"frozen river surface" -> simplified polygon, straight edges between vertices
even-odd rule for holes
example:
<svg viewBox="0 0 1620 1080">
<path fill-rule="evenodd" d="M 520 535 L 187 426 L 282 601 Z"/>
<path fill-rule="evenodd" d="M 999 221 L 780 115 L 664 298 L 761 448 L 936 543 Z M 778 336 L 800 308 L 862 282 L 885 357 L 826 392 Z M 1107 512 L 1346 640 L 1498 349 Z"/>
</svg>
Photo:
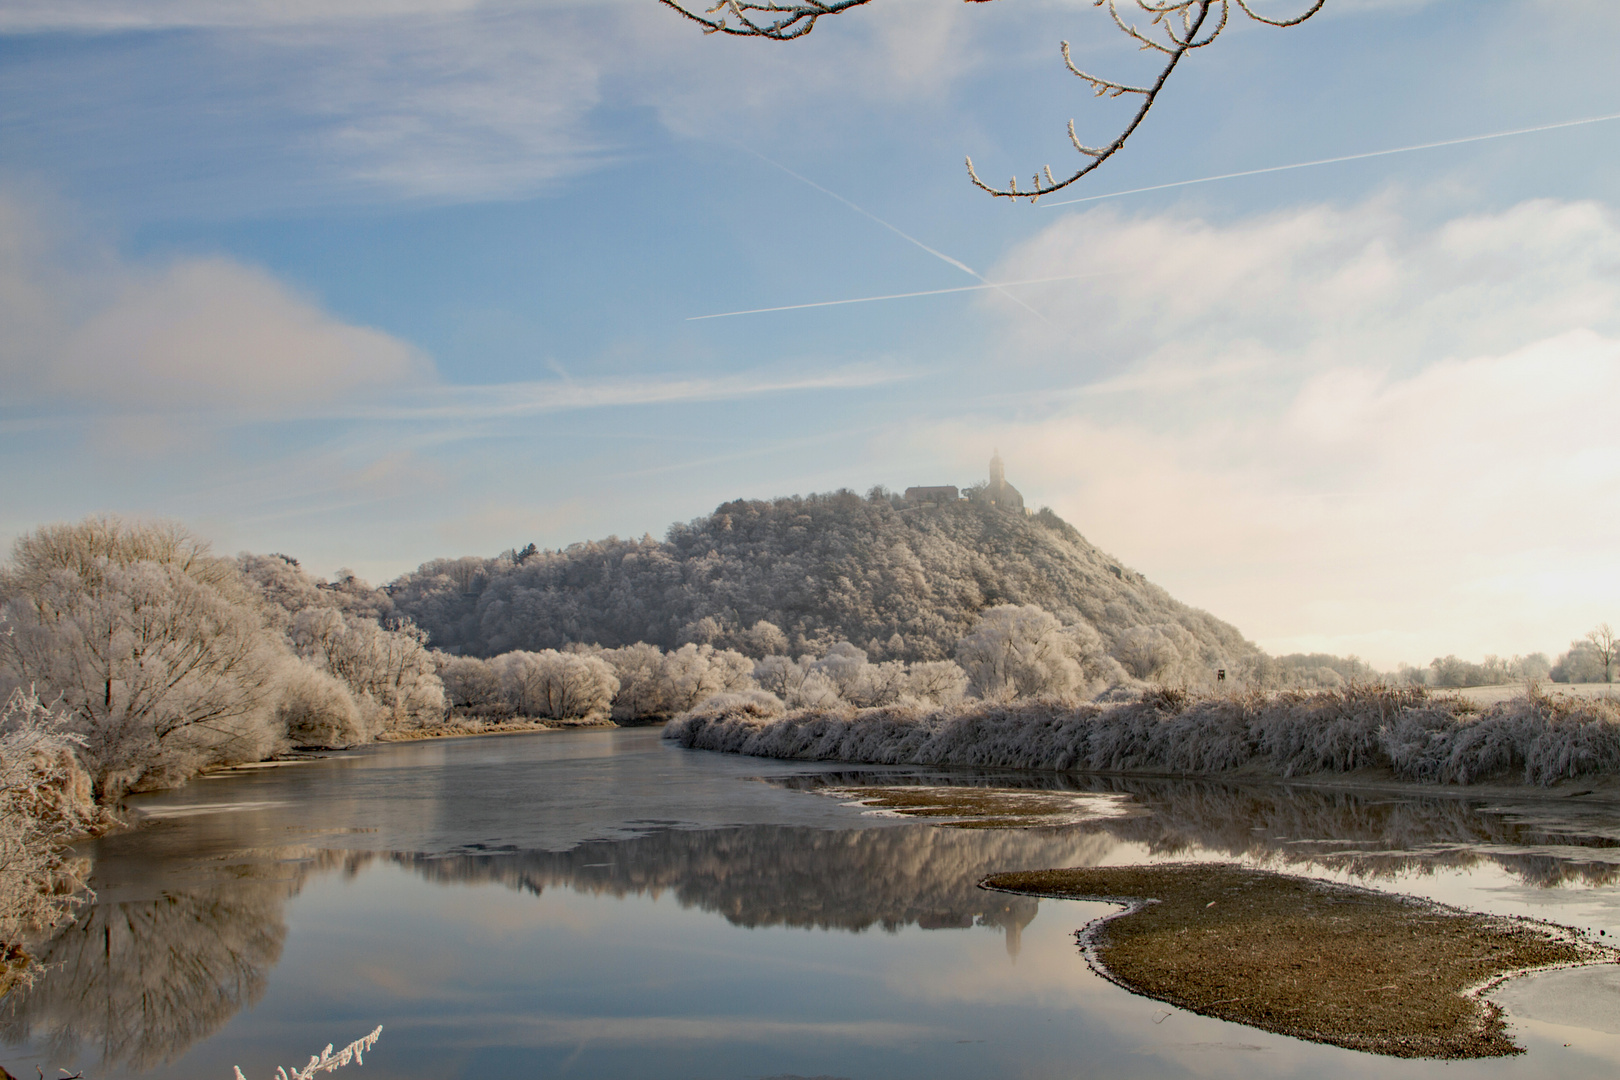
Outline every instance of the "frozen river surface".
<svg viewBox="0 0 1620 1080">
<path fill-rule="evenodd" d="M 682 751 L 647 730 L 557 733 L 382 746 L 333 758 L 200 780 L 179 791 L 135 800 L 146 824 L 88 846 L 97 900 L 49 949 L 47 976 L 0 1007 L 0 1063 L 16 1076 L 84 1070 L 86 1077 L 229 1078 L 234 1064 L 255 1080 L 384 1024 L 376 1050 L 337 1077 L 505 1078 L 538 1076 L 736 1080 L 1147 1077 L 1611 1077 L 1620 1062 L 1620 969 L 1606 966 L 1515 981 L 1499 994 L 1525 1056 L 1460 1064 L 1394 1060 L 1297 1041 L 1169 1008 L 1103 982 L 1078 957 L 1071 932 L 1110 906 L 987 894 L 975 882 L 996 871 L 1148 861 L 1235 860 L 1423 895 L 1475 910 L 1539 917 L 1614 934 L 1620 927 L 1620 810 L 1565 798 L 1507 803 L 1290 787 L 837 768 Z M 1074 791 L 1070 823 L 1042 829 L 951 829 L 875 814 L 814 790 L 821 782 L 1034 785 Z"/>
</svg>

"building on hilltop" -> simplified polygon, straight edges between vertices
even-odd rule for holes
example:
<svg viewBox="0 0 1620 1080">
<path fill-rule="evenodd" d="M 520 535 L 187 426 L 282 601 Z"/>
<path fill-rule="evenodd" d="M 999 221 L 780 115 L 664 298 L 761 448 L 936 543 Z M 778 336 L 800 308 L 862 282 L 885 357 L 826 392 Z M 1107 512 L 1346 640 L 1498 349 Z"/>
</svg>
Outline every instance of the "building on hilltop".
<svg viewBox="0 0 1620 1080">
<path fill-rule="evenodd" d="M 913 486 L 906 489 L 903 497 L 906 502 L 911 504 L 944 503 L 958 502 L 960 497 L 958 488 L 952 485 L 943 486 Z"/>
<path fill-rule="evenodd" d="M 968 489 L 968 499 L 1010 513 L 1022 515 L 1026 513 L 1023 497 L 1014 487 L 1006 482 L 1004 466 L 998 450 L 991 459 L 988 484 Z M 959 502 L 962 496 L 957 487 L 949 485 L 936 486 L 915 486 L 906 488 L 902 500 L 911 507 L 919 507 Z"/>
<path fill-rule="evenodd" d="M 990 461 L 988 485 L 976 493 L 976 500 L 1000 510 L 1021 515 L 1025 513 L 1025 507 L 1022 495 L 1011 485 L 1006 482 L 1004 465 L 997 450 Z"/>
</svg>

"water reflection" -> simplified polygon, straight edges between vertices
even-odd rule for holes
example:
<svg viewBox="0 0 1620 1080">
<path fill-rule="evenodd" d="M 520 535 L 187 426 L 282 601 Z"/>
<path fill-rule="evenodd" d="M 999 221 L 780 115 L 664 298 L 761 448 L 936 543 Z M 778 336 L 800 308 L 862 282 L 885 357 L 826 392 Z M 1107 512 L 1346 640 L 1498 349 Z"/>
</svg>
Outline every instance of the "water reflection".
<svg viewBox="0 0 1620 1080">
<path fill-rule="evenodd" d="M 919 826 L 843 831 L 766 826 L 695 832 L 663 831 L 627 841 L 589 843 L 567 852 L 520 852 L 450 856 L 391 855 L 392 859 L 432 880 L 467 883 L 494 882 L 539 894 L 545 887 L 567 887 L 579 892 L 615 896 L 670 893 L 681 905 L 719 914 L 742 927 L 780 926 L 860 932 L 876 926 L 891 931 L 913 923 L 925 929 L 991 927 L 1004 931 L 1009 953 L 1017 952 L 1019 932 L 1036 915 L 1036 900 L 987 893 L 976 883 L 1000 868 L 1091 864 L 1113 847 L 1105 837 L 1064 830 L 966 831 Z"/>
<path fill-rule="evenodd" d="M 163 896 L 149 901 L 98 903 L 52 942 L 41 958 L 52 970 L 30 992 L 8 1001 L 2 1035 L 9 1044 L 31 1041 L 54 1060 L 71 1060 L 90 1050 L 104 1061 L 143 1071 L 168 1063 L 196 1041 L 209 1035 L 261 996 L 287 934 L 281 912 L 287 895 L 282 890 L 236 887 Z"/>
<path fill-rule="evenodd" d="M 1568 884 L 1599 886 L 1620 882 L 1620 815 L 1614 806 L 1581 804 L 1571 799 L 1522 798 L 1496 802 L 1462 796 L 1429 796 L 1277 784 L 1244 785 L 1130 778 L 987 773 L 975 776 L 896 774 L 863 770 L 779 779 L 782 786 L 809 791 L 825 788 L 920 785 L 950 783 L 1127 796 L 1134 812 L 1088 822 L 1079 828 L 1142 847 L 1154 857 L 1193 857 L 1212 854 L 1268 865 L 1341 870 L 1365 879 L 1380 880 L 1488 864 L 1500 867 L 1532 886 L 1551 887 Z"/>
<path fill-rule="evenodd" d="M 350 783 L 322 802 L 314 773 L 244 783 L 255 801 L 230 804 L 230 811 L 168 818 L 152 829 L 107 839 L 94 850 L 96 902 L 43 950 L 50 972 L 29 992 L 9 997 L 0 1011 L 0 1037 L 57 1061 L 98 1055 L 104 1070 L 143 1072 L 163 1067 L 262 997 L 288 937 L 286 907 L 316 876 L 392 863 L 436 884 L 500 886 L 538 896 L 549 888 L 598 897 L 665 897 L 743 928 L 782 927 L 844 932 L 981 928 L 1001 933 L 1012 956 L 1039 908 L 1034 899 L 983 892 L 976 883 L 990 873 L 1155 856 L 1182 858 L 1215 855 L 1269 865 L 1330 868 L 1380 881 L 1489 864 L 1533 886 L 1610 885 L 1620 878 L 1620 820 L 1613 808 L 1527 799 L 1510 803 L 1321 788 L 1129 779 L 869 770 L 772 777 L 787 823 L 719 825 L 602 817 L 615 839 L 589 839 L 548 851 L 496 839 L 522 832 L 527 807 L 518 800 L 457 830 L 452 814 L 437 823 L 438 851 L 386 850 L 389 822 L 401 816 L 386 785 L 361 798 Z M 867 817 L 807 789 L 944 782 L 1109 794 L 1126 797 L 1129 813 L 1056 828 L 963 830 Z M 779 812 L 728 776 L 715 798 L 739 789 L 766 813 Z M 296 829 L 282 816 L 289 802 L 309 811 Z M 296 801 L 273 789 L 279 782 L 300 792 Z M 275 832 L 297 843 L 265 843 Z"/>
</svg>

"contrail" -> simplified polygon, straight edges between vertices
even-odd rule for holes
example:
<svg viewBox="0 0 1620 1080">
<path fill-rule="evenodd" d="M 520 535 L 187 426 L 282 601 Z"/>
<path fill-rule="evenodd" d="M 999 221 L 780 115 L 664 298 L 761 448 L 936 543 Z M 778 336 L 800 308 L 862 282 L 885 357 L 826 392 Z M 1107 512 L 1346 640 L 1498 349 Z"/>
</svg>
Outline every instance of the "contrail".
<svg viewBox="0 0 1620 1080">
<path fill-rule="evenodd" d="M 1077 274 L 999 283 L 986 282 L 982 284 L 893 294 L 788 305 L 688 317 L 686 321 L 695 321 L 734 316 L 795 310 L 955 293 L 990 289 L 1003 290 L 1010 287 L 1060 281 L 1065 281 L 1094 276 L 1096 274 Z"/>
<path fill-rule="evenodd" d="M 748 147 L 743 147 L 747 152 L 850 208 L 933 256 L 962 271 L 987 286 L 994 288 L 995 284 L 966 264 L 926 244 L 876 215 L 786 166 Z M 1044 321 L 1051 322 L 1045 315 L 1017 298 L 1007 294 L 1009 299 Z M 719 317 L 715 316 L 704 316 L 697 318 Z M 782 309 L 761 309 L 766 310 L 786 310 Z"/>
<path fill-rule="evenodd" d="M 1062 206 L 1217 181 L 1392 155 L 1603 122 L 1620 119 L 1619 113 L 1536 126 L 1443 140 L 1420 144 L 1216 175 L 1052 202 L 1041 204 L 1047 206 Z"/>
</svg>

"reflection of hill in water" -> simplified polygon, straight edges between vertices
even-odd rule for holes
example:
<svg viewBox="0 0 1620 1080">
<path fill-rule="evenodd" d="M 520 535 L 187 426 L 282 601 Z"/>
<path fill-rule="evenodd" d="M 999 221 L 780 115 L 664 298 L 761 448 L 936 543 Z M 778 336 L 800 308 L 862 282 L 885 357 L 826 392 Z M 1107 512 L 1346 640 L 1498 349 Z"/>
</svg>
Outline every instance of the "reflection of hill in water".
<svg viewBox="0 0 1620 1080">
<path fill-rule="evenodd" d="M 90 881 L 101 897 L 41 952 L 51 970 L 34 988 L 0 1002 L 0 1036 L 10 1043 L 29 1041 L 54 1061 L 98 1052 L 107 1064 L 146 1071 L 170 1062 L 260 997 L 286 937 L 284 907 L 312 876 L 341 868 L 354 873 L 375 861 L 393 862 L 437 883 L 496 883 L 537 894 L 549 886 L 605 896 L 663 895 L 745 927 L 779 926 L 847 931 L 981 926 L 1000 929 L 1012 950 L 1038 908 L 1034 899 L 983 892 L 976 883 L 991 872 L 1097 863 L 1123 841 L 1165 857 L 1210 853 L 1294 868 L 1332 867 L 1380 879 L 1490 862 L 1537 886 L 1620 882 L 1620 817 L 1611 809 L 1548 802 L 1484 808 L 1478 799 L 1424 798 L 1277 786 L 1030 775 L 967 777 L 956 773 L 950 782 L 1129 795 L 1134 813 L 1056 829 L 963 830 L 912 824 L 845 830 L 776 825 L 700 830 L 660 828 L 638 838 L 584 843 L 566 851 L 468 850 L 434 855 L 278 848 L 155 858 L 131 843 L 100 862 Z M 941 783 L 941 777 L 861 771 L 788 781 L 788 786 Z"/>
<path fill-rule="evenodd" d="M 473 853 L 443 856 L 394 855 L 390 857 L 433 881 L 496 882 L 538 893 L 546 887 L 564 886 L 583 892 L 616 896 L 667 891 L 682 905 L 715 912 L 741 927 L 779 926 L 860 931 L 876 926 L 892 931 L 913 923 L 925 928 L 995 926 L 1007 932 L 1009 949 L 1016 949 L 1018 931 L 1035 916 L 1035 902 L 978 890 L 976 882 L 997 870 L 1095 863 L 1112 845 L 1106 837 L 1067 830 L 955 830 L 916 826 L 837 831 L 785 826 L 760 826 L 702 831 L 666 830 L 630 840 L 588 843 L 566 852 Z"/>
</svg>

